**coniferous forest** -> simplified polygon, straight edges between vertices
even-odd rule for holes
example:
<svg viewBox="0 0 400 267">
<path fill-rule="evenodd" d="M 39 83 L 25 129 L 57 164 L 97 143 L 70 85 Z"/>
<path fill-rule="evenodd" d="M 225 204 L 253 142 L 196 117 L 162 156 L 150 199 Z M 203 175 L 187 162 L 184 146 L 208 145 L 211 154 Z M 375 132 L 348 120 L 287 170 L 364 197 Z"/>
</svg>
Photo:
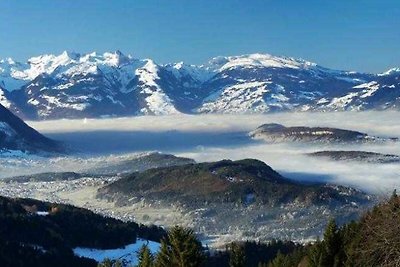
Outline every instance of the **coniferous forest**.
<svg viewBox="0 0 400 267">
<path fill-rule="evenodd" d="M 84 246 L 98 248 L 107 248 L 118 247 L 135 241 L 137 237 L 153 240 L 162 243 L 158 252 L 153 254 L 145 244 L 138 252 L 138 267 L 218 267 L 284 267 L 307 266 L 311 267 L 390 266 L 400 266 L 400 197 L 394 192 L 390 199 L 379 204 L 369 211 L 359 220 L 338 226 L 333 219 L 327 225 L 322 239 L 310 244 L 298 244 L 291 241 L 272 240 L 268 243 L 250 242 L 231 243 L 221 250 L 213 250 L 203 247 L 196 235 L 192 230 L 176 226 L 166 232 L 162 228 L 139 225 L 131 222 L 127 223 L 98 215 L 84 209 L 71 206 L 44 202 L 30 199 L 20 199 L 0 198 L 0 261 L 3 266 L 125 266 L 123 262 L 116 260 L 108 260 L 98 263 L 93 260 L 75 256 L 70 248 Z M 48 216 L 38 216 L 37 212 L 48 212 Z"/>
</svg>

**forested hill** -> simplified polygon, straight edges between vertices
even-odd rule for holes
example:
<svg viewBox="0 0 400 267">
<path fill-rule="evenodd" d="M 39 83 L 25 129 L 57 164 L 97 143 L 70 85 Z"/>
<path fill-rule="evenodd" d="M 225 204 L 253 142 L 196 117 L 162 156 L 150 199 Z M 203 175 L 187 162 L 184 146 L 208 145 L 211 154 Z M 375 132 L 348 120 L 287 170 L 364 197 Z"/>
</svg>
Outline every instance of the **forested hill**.
<svg viewBox="0 0 400 267">
<path fill-rule="evenodd" d="M 251 159 L 245 159 L 236 161 L 224 160 L 216 162 L 189 164 L 181 166 L 173 166 L 148 170 L 131 174 L 104 187 L 99 189 L 97 197 L 121 201 L 130 200 L 134 197 L 175 203 L 179 202 L 191 206 L 198 206 L 206 202 L 211 203 L 239 203 L 246 206 L 254 203 L 269 206 L 291 203 L 301 203 L 305 205 L 313 205 L 324 204 L 341 205 L 352 202 L 363 204 L 369 201 L 366 194 L 351 188 L 318 184 L 307 184 L 298 182 L 285 178 L 262 161 Z"/>
<path fill-rule="evenodd" d="M 163 229 L 156 227 L 148 227 L 132 222 L 127 223 L 111 218 L 104 217 L 82 208 L 77 208 L 72 206 L 45 202 L 29 199 L 15 199 L 0 197 L 0 266 L 47 266 L 51 267 L 58 266 L 97 266 L 96 261 L 75 257 L 72 250 L 76 247 L 86 247 L 104 249 L 117 248 L 135 242 L 138 237 L 159 242 L 165 234 Z"/>
</svg>

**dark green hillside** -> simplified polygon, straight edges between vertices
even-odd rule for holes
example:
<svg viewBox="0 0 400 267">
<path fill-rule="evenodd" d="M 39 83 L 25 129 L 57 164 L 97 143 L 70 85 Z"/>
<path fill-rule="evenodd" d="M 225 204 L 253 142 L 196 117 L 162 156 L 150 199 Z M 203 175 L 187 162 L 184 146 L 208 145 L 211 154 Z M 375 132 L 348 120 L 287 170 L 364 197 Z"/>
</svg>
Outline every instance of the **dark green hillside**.
<svg viewBox="0 0 400 267">
<path fill-rule="evenodd" d="M 134 197 L 145 197 L 150 200 L 157 199 L 173 202 L 177 201 L 187 204 L 198 204 L 208 202 L 226 203 L 231 202 L 246 204 L 256 203 L 270 205 L 277 205 L 283 203 L 297 202 L 307 204 L 333 204 L 352 201 L 363 201 L 365 194 L 348 188 L 334 187 L 318 184 L 319 185 L 302 184 L 285 178 L 275 171 L 271 167 L 260 161 L 252 159 L 246 159 L 237 161 L 224 160 L 219 162 L 192 164 L 163 168 L 153 169 L 140 173 L 134 173 L 100 189 L 97 193 L 99 197 L 122 201 Z"/>
</svg>

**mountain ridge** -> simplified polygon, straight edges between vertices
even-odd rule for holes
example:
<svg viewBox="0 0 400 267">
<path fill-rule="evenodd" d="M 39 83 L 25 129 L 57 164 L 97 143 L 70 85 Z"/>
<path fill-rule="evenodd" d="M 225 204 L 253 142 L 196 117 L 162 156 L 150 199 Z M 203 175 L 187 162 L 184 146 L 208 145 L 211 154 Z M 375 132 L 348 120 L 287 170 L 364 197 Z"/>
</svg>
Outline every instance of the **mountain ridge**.
<svg viewBox="0 0 400 267">
<path fill-rule="evenodd" d="M 110 116 L 163 115 L 186 113 L 192 114 L 205 113 L 228 113 L 232 114 L 255 113 L 264 113 L 280 111 L 323 111 L 400 109 L 400 72 L 398 68 L 393 68 L 384 73 L 376 74 L 329 69 L 305 60 L 257 53 L 238 56 L 216 57 L 201 65 L 192 65 L 181 62 L 177 63 L 159 64 L 150 59 L 136 59 L 119 51 L 100 54 L 95 52 L 84 54 L 65 51 L 59 55 L 48 54 L 30 58 L 26 63 L 17 62 L 9 58 L 0 60 L 0 103 L 25 119 L 38 120 L 46 119 L 99 117 Z"/>
<path fill-rule="evenodd" d="M 0 104 L 0 152 L 8 151 L 19 151 L 33 153 L 62 153 L 66 151 L 62 144 L 48 138 L 42 135 L 22 121 L 22 120 Z"/>
</svg>

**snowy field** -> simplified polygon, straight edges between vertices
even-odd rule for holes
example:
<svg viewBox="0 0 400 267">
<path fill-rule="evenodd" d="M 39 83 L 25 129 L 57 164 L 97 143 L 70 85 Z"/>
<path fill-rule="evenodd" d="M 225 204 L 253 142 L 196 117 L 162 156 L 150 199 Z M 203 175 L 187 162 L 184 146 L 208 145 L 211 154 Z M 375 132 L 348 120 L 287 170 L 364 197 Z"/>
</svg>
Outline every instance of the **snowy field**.
<svg viewBox="0 0 400 267">
<path fill-rule="evenodd" d="M 104 250 L 98 249 L 84 248 L 78 247 L 73 250 L 75 255 L 82 257 L 93 259 L 100 263 L 103 259 L 120 260 L 127 264 L 135 266 L 138 263 L 137 258 L 137 253 L 143 245 L 147 245 L 153 254 L 158 252 L 160 244 L 155 242 L 139 239 L 138 239 L 136 243 L 125 246 L 121 248 Z"/>
<path fill-rule="evenodd" d="M 367 191 L 380 194 L 400 186 L 398 176 L 400 172 L 400 164 L 379 164 L 348 162 L 338 162 L 325 159 L 307 157 L 305 153 L 323 150 L 360 150 L 400 155 L 400 143 L 379 143 L 352 145 L 312 144 L 268 144 L 249 139 L 247 133 L 262 124 L 275 122 L 289 126 L 325 126 L 355 130 L 382 137 L 400 137 L 400 112 L 348 112 L 326 113 L 281 113 L 265 115 L 186 115 L 151 117 L 153 116 L 110 119 L 63 120 L 38 122 L 28 122 L 31 126 L 50 137 L 64 142 L 77 152 L 72 156 L 47 159 L 35 157 L 5 157 L 0 160 L 0 177 L 36 172 L 53 171 L 80 171 L 86 167 L 119 160 L 147 151 L 158 151 L 192 158 L 198 161 L 211 161 L 225 159 L 257 158 L 263 161 L 289 178 L 301 180 L 324 181 L 354 186 Z"/>
</svg>

